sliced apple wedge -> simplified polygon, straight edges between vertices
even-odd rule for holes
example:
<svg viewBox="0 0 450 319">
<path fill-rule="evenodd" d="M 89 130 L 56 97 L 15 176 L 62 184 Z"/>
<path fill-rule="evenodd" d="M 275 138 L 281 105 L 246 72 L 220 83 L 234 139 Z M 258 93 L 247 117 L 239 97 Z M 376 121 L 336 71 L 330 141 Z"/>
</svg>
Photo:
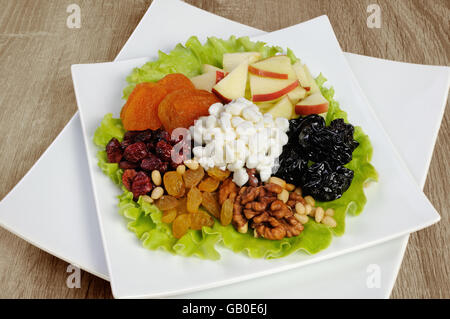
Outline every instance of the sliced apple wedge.
<svg viewBox="0 0 450 319">
<path fill-rule="evenodd" d="M 292 104 L 293 102 L 294 106 L 298 101 L 305 98 L 307 93 L 307 92 L 303 87 L 299 86 L 296 87 L 296 88 L 287 94 Z"/>
<path fill-rule="evenodd" d="M 217 82 L 217 75 L 218 71 L 209 71 L 211 72 L 204 73 L 200 75 L 194 77 L 190 79 L 191 81 L 194 85 L 196 89 L 209 91 L 211 93 L 212 89 Z"/>
<path fill-rule="evenodd" d="M 258 52 L 239 52 L 237 53 L 225 53 L 223 56 L 223 68 L 225 72 L 230 72 L 232 71 L 239 65 L 244 61 L 248 61 L 249 64 L 254 62 L 260 59 L 262 55 Z"/>
<path fill-rule="evenodd" d="M 203 64 L 202 67 L 202 73 L 207 73 L 211 71 L 218 71 L 223 72 L 225 71 L 215 66 L 208 64 Z"/>
<path fill-rule="evenodd" d="M 307 66 L 305 65 L 303 65 L 304 70 L 306 75 L 307 76 L 311 86 L 309 92 L 311 93 L 309 94 L 320 93 L 320 89 L 312 76 Z"/>
<path fill-rule="evenodd" d="M 311 86 L 311 84 L 310 79 L 309 79 L 303 66 L 300 61 L 296 61 L 292 66 L 296 74 L 301 86 L 306 90 L 309 91 Z"/>
<path fill-rule="evenodd" d="M 247 82 L 248 68 L 249 61 L 245 60 L 241 64 L 232 71 L 212 88 L 212 92 L 216 94 L 221 100 L 227 103 L 234 99 L 245 96 L 246 86 Z"/>
<path fill-rule="evenodd" d="M 261 102 L 277 100 L 290 92 L 296 88 L 299 84 L 297 80 L 281 79 L 270 78 L 262 77 L 251 74 L 249 74 L 250 80 L 250 86 L 252 97 L 252 102 Z"/>
<path fill-rule="evenodd" d="M 275 104 L 272 108 L 267 111 L 267 113 L 272 114 L 273 118 L 282 117 L 289 119 L 291 118 L 294 108 L 294 107 L 290 100 L 286 95 L 284 98 L 283 98 Z"/>
<path fill-rule="evenodd" d="M 321 93 L 317 92 L 307 97 L 295 105 L 295 112 L 300 115 L 320 114 L 328 111 L 329 102 L 323 97 Z"/>
<path fill-rule="evenodd" d="M 254 104 L 256 104 L 261 112 L 261 113 L 265 113 L 269 110 L 274 106 L 274 103 L 270 102 L 257 102 Z"/>
<path fill-rule="evenodd" d="M 250 65 L 249 68 L 249 72 L 256 75 L 264 77 L 268 77 L 280 79 L 296 79 L 297 77 L 292 67 L 290 58 L 284 55 L 279 55 L 264 59 Z"/>
</svg>

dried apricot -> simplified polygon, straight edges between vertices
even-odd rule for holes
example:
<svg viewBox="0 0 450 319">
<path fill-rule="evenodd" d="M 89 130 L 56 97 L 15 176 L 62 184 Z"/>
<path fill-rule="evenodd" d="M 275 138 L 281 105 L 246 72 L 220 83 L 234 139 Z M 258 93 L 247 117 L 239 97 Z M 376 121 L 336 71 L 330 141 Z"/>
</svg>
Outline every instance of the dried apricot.
<svg viewBox="0 0 450 319">
<path fill-rule="evenodd" d="M 155 202 L 155 204 L 160 210 L 164 211 L 176 208 L 177 207 L 179 203 L 177 199 L 174 197 L 170 195 L 165 195 L 163 196 Z"/>
<path fill-rule="evenodd" d="M 233 202 L 231 199 L 227 199 L 223 204 L 221 210 L 220 217 L 220 221 L 223 226 L 226 226 L 230 224 L 232 220 L 233 214 Z"/>
<path fill-rule="evenodd" d="M 200 191 L 209 192 L 211 193 L 212 192 L 216 191 L 220 183 L 220 181 L 216 179 L 211 177 L 208 177 L 202 181 L 199 185 L 198 187 Z"/>
<path fill-rule="evenodd" d="M 187 208 L 188 212 L 193 213 L 199 212 L 198 211 L 200 204 L 201 206 L 202 200 L 202 194 L 198 188 L 196 187 L 192 187 L 187 194 Z"/>
<path fill-rule="evenodd" d="M 211 214 L 218 219 L 220 218 L 220 215 L 221 209 L 217 198 L 217 194 L 215 193 L 203 192 L 202 195 L 202 206 Z"/>
<path fill-rule="evenodd" d="M 179 239 L 185 235 L 189 229 L 191 225 L 191 215 L 189 214 L 181 214 L 183 215 L 178 215 L 175 219 L 172 224 L 172 230 L 174 237 Z"/>
<path fill-rule="evenodd" d="M 172 209 L 164 211 L 162 217 L 161 216 L 161 221 L 165 223 L 172 223 L 175 219 L 177 217 L 177 213 L 176 209 Z"/>
<path fill-rule="evenodd" d="M 185 192 L 185 188 L 182 177 L 174 171 L 170 171 L 165 173 L 163 178 L 164 186 L 168 194 L 178 198 L 179 197 L 183 196 Z"/>
<path fill-rule="evenodd" d="M 207 226 L 209 227 L 213 226 L 214 222 L 214 220 L 212 216 L 210 216 L 207 212 L 200 210 L 198 212 L 190 214 L 191 216 L 191 228 L 195 230 L 201 230 L 203 226 Z"/>
<path fill-rule="evenodd" d="M 148 129 L 155 130 L 162 126 L 158 116 L 158 107 L 160 103 L 165 97 L 167 93 L 166 89 L 162 86 L 155 83 L 145 82 L 136 85 L 136 86 L 130 95 L 121 113 L 124 127 L 126 131 L 142 131 Z"/>
<path fill-rule="evenodd" d="M 213 104 L 219 102 L 218 98 L 213 94 L 207 91 L 202 90 L 180 89 L 167 94 L 165 98 L 161 102 L 158 107 L 158 115 L 164 128 L 170 133 L 176 128 L 188 128 L 193 125 L 195 120 L 201 116 L 208 115 L 208 109 Z"/>
<path fill-rule="evenodd" d="M 215 168 L 212 168 L 207 171 L 208 175 L 220 181 L 223 181 L 230 176 L 231 172 L 227 170 L 222 170 L 217 167 L 213 167 Z"/>
<path fill-rule="evenodd" d="M 200 166 L 197 170 L 188 169 L 183 175 L 184 182 L 186 187 L 188 189 L 197 185 L 198 185 L 203 178 L 205 174 L 203 167 Z"/>
<path fill-rule="evenodd" d="M 183 74 L 179 73 L 172 73 L 174 74 L 169 74 L 157 82 L 158 84 L 162 86 L 166 89 L 167 93 L 170 93 L 177 90 L 184 89 L 189 89 L 193 90 L 196 88 L 193 84 L 190 79 Z"/>
</svg>

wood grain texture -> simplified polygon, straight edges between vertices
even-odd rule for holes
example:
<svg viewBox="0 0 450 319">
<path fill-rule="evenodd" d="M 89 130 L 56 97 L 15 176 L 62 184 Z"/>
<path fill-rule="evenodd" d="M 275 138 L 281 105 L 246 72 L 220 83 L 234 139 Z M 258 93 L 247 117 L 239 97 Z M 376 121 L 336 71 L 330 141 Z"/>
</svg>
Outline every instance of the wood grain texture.
<svg viewBox="0 0 450 319">
<path fill-rule="evenodd" d="M 16 0 L 0 0 L 0 108 L 0 169 L 1 173 L 0 198 L 4 197 L 32 166 L 76 111 L 76 106 L 70 73 L 70 64 L 113 60 L 136 26 L 151 2 L 140 0 Z M 271 31 L 290 26 L 322 14 L 328 15 L 344 51 L 400 61 L 425 64 L 449 65 L 450 57 L 449 29 L 450 2 L 443 0 L 363 0 L 359 1 L 351 0 L 285 0 L 281 1 L 261 0 L 187 0 L 190 4 L 219 15 L 267 31 Z M 449 240 L 450 180 L 449 162 L 450 146 L 450 112 L 447 106 L 424 192 L 442 215 L 441 223 L 412 235 L 399 276 L 392 294 L 392 298 L 450 298 L 450 250 L 447 244 Z M 18 238 L 0 228 L 0 298 L 112 298 L 109 283 L 83 271 L 80 290 L 66 288 L 67 264 Z M 366 8 L 369 3 L 378 3 L 382 10 L 382 29 L 368 29 Z M 82 29 L 68 29 L 66 8 L 71 2 L 81 6 Z"/>
</svg>

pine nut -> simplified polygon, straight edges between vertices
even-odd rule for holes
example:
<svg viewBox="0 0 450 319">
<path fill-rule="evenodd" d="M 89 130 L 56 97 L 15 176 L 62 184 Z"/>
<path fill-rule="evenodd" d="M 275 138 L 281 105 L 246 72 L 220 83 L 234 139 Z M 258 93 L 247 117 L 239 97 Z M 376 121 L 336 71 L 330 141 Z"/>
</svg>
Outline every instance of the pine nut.
<svg viewBox="0 0 450 319">
<path fill-rule="evenodd" d="M 309 220 L 309 218 L 305 215 L 298 214 L 294 214 L 294 217 L 302 224 L 306 224 Z"/>
<path fill-rule="evenodd" d="M 306 215 L 306 209 L 304 205 L 300 202 L 297 202 L 295 206 L 295 209 L 298 214 L 302 215 Z"/>
<path fill-rule="evenodd" d="M 289 197 L 289 192 L 285 189 L 283 189 L 282 192 L 277 195 L 278 199 L 282 201 L 284 202 L 282 203 L 286 203 L 288 201 Z"/>
<path fill-rule="evenodd" d="M 296 190 L 295 188 L 294 193 L 299 194 L 297 195 L 302 195 L 302 191 L 300 187 L 296 187 Z"/>
<path fill-rule="evenodd" d="M 305 214 L 307 215 L 311 215 L 312 211 L 312 206 L 310 204 L 306 204 L 305 207 Z"/>
<path fill-rule="evenodd" d="M 317 207 L 315 213 L 315 221 L 318 223 L 320 223 L 322 220 L 324 216 L 324 209 L 321 207 Z"/>
<path fill-rule="evenodd" d="M 283 179 L 276 177 L 272 176 L 274 177 L 270 177 L 268 181 L 269 183 L 273 183 L 278 185 L 282 187 L 283 188 L 285 188 L 286 184 L 286 183 Z"/>
<path fill-rule="evenodd" d="M 157 170 L 153 170 L 151 174 L 151 177 L 153 182 L 156 186 L 160 186 L 162 181 L 161 175 L 159 171 Z"/>
<path fill-rule="evenodd" d="M 322 221 L 323 224 L 325 225 L 333 228 L 337 226 L 337 224 L 334 218 L 330 216 L 325 216 Z"/>
<path fill-rule="evenodd" d="M 151 198 L 154 200 L 156 200 L 163 196 L 164 192 L 164 189 L 161 187 L 159 186 L 157 187 L 153 190 L 151 194 Z"/>
<path fill-rule="evenodd" d="M 254 232 L 254 238 L 259 238 L 259 235 L 255 229 Z"/>
<path fill-rule="evenodd" d="M 186 170 L 186 166 L 184 165 L 179 165 L 178 167 L 177 165 L 176 171 L 179 175 L 183 175 L 184 174 Z"/>
<path fill-rule="evenodd" d="M 146 195 L 142 195 L 141 197 L 142 201 L 149 203 L 153 203 L 154 202 L 152 198 L 150 196 Z"/>
<path fill-rule="evenodd" d="M 245 223 L 244 225 L 238 228 L 238 232 L 243 233 L 247 233 L 248 229 L 248 223 Z"/>
<path fill-rule="evenodd" d="M 295 186 L 295 185 L 288 183 L 287 183 L 285 187 L 286 190 L 290 192 L 294 191 L 296 187 Z"/>
<path fill-rule="evenodd" d="M 315 201 L 313 197 L 308 195 L 309 196 L 305 196 L 304 199 L 305 201 L 313 207 L 315 206 Z"/>
<path fill-rule="evenodd" d="M 184 162 L 184 163 L 189 169 L 196 170 L 199 168 L 199 163 L 197 161 L 193 160 L 187 160 L 185 161 Z"/>
<path fill-rule="evenodd" d="M 329 208 L 325 211 L 325 215 L 327 216 L 331 216 L 330 217 L 334 216 L 334 209 L 330 208 Z"/>
</svg>

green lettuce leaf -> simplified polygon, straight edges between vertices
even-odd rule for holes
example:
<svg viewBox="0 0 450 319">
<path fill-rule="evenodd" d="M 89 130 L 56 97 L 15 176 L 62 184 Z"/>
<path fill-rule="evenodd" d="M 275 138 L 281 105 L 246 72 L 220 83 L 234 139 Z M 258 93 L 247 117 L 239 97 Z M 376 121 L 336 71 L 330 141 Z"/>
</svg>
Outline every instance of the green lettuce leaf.
<svg viewBox="0 0 450 319">
<path fill-rule="evenodd" d="M 347 214 L 356 215 L 361 213 L 367 201 L 363 188 L 369 181 L 378 179 L 377 172 L 370 163 L 373 149 L 369 139 L 360 127 L 355 127 L 354 137 L 360 144 L 353 154 L 353 160 L 345 166 L 354 171 L 354 178 L 350 187 L 341 198 L 334 201 L 319 203 L 323 208 L 335 208 L 336 228 L 330 228 L 311 219 L 305 225 L 304 231 L 296 237 L 275 241 L 254 237 L 251 232 L 244 234 L 237 232 L 232 225 L 222 226 L 217 220 L 212 227 L 205 227 L 201 230 L 191 230 L 180 239 L 176 239 L 172 234 L 171 225 L 161 222 L 162 212 L 154 205 L 144 201 L 141 196 L 137 202 L 133 201 L 133 195 L 124 188 L 121 181 L 122 170 L 118 166 L 107 162 L 105 147 L 112 137 L 122 140 L 125 131 L 120 119 L 113 119 L 111 114 L 106 114 L 94 136 L 94 143 L 102 149 L 97 153 L 99 168 L 124 190 L 123 194 L 119 196 L 119 212 L 128 222 L 128 229 L 134 232 L 145 248 L 152 250 L 160 249 L 181 256 L 194 256 L 204 259 L 216 260 L 221 257 L 215 247 L 220 244 L 237 253 L 243 253 L 253 258 L 280 258 L 298 251 L 314 254 L 328 247 L 334 235 L 342 235 L 345 230 L 345 218 Z M 210 37 L 204 45 L 195 37 L 191 37 L 184 46 L 179 44 L 168 54 L 160 52 L 158 60 L 146 63 L 143 67 L 135 69 L 127 79 L 129 86 L 124 91 L 125 99 L 137 83 L 158 80 L 169 73 L 180 72 L 190 77 L 200 74 L 202 64 L 206 63 L 221 67 L 223 53 L 257 51 L 264 57 L 272 56 L 283 51 L 280 47 L 267 46 L 262 42 L 252 42 L 247 37 L 239 38 L 233 36 L 226 40 Z M 329 102 L 330 107 L 326 117 L 327 124 L 338 117 L 347 121 L 347 114 L 340 107 L 338 102 L 334 100 L 334 89 L 325 87 L 326 78 L 321 73 L 316 80 L 324 96 Z M 299 59 L 288 48 L 287 53 L 293 63 Z"/>
</svg>

